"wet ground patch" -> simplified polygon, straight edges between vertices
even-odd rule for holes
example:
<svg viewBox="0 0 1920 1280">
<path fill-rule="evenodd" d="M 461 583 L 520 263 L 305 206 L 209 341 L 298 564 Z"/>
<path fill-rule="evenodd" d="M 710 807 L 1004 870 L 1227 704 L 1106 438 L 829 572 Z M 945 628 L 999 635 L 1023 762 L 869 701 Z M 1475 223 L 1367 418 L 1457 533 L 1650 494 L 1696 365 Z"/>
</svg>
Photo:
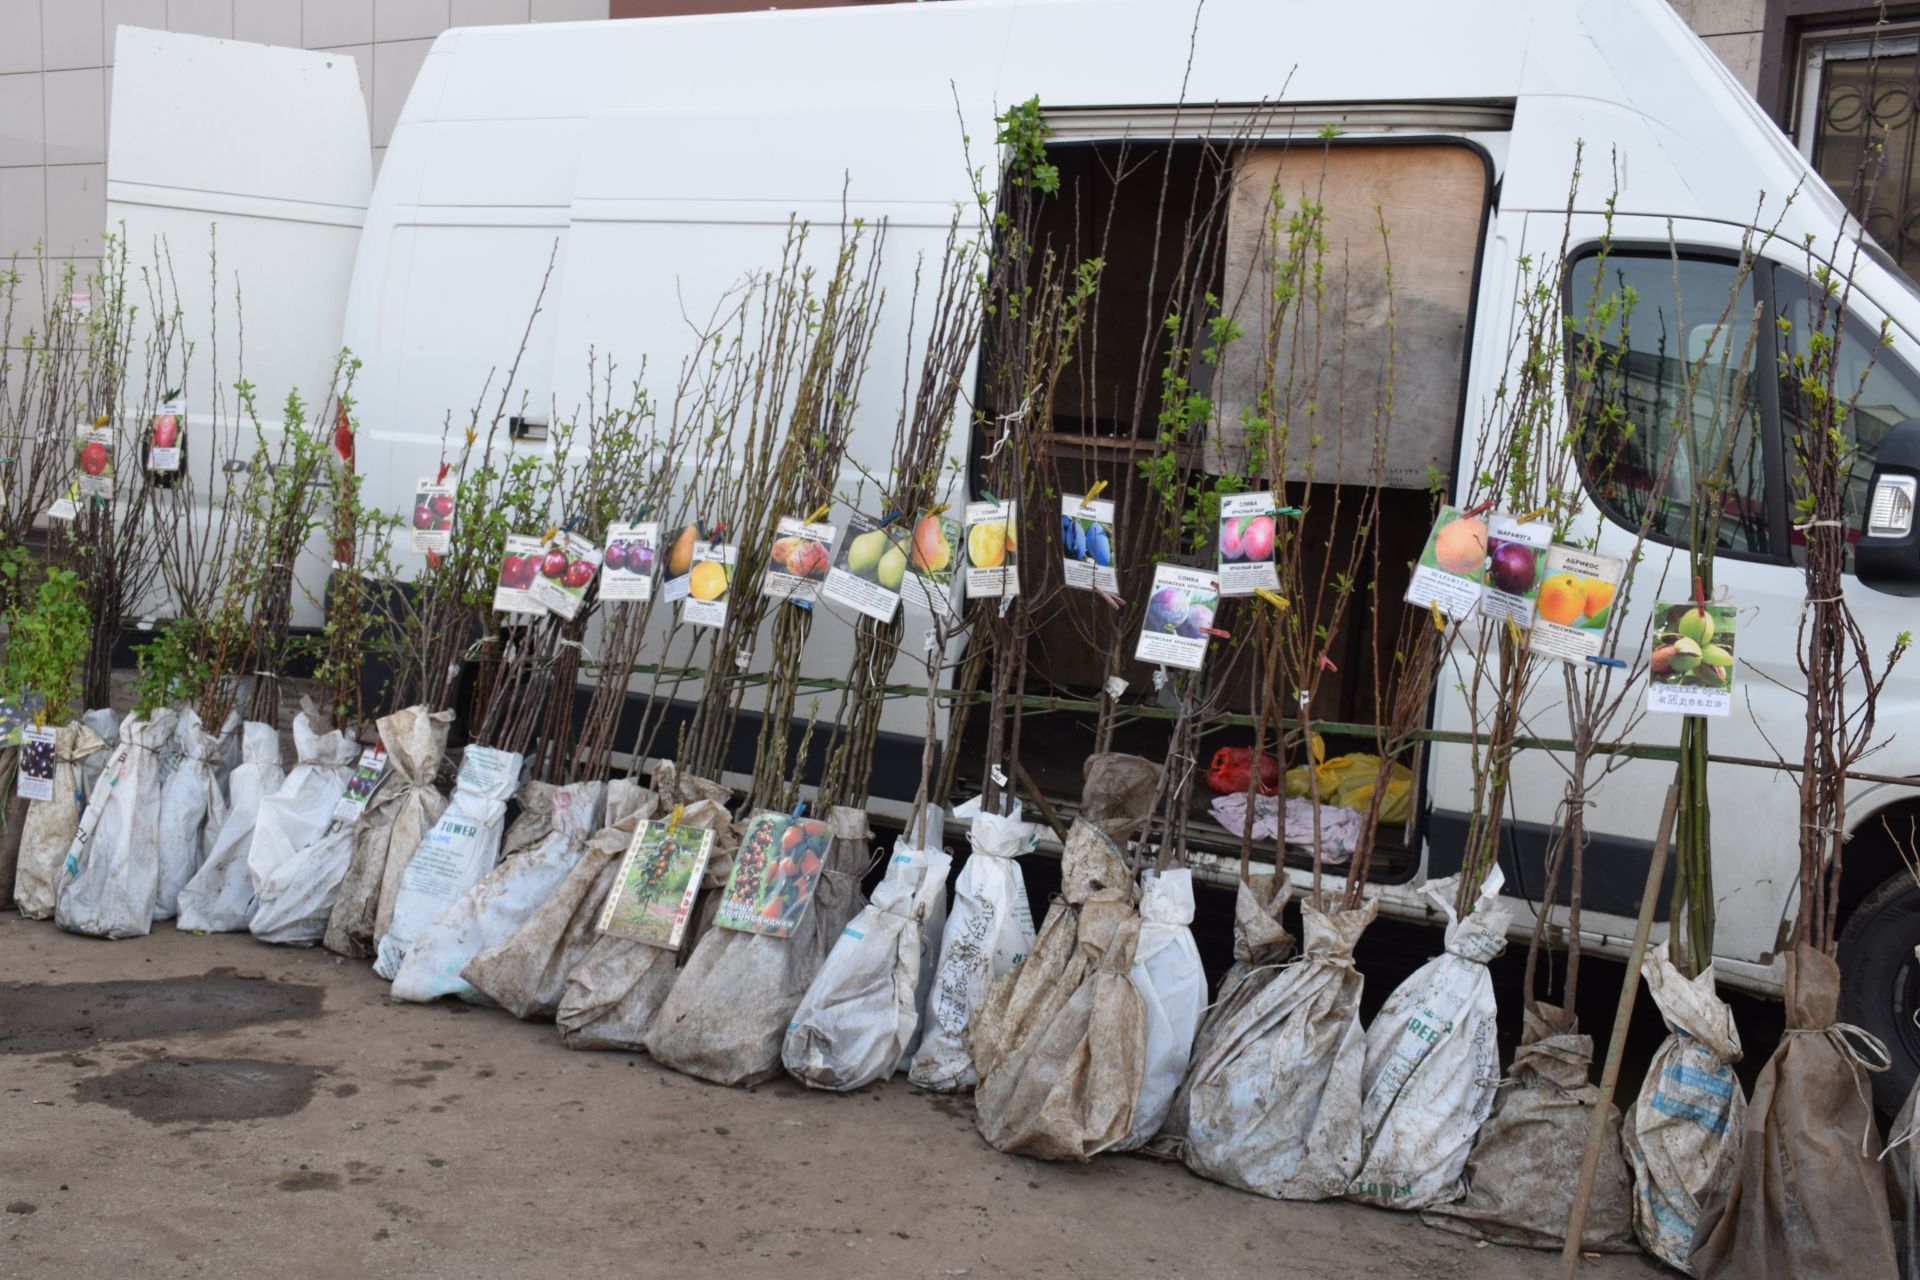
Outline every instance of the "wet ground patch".
<svg viewBox="0 0 1920 1280">
<path fill-rule="evenodd" d="M 224 1122 L 291 1115 L 308 1106 L 321 1071 L 311 1066 L 246 1059 L 183 1059 L 159 1058 L 75 1083 L 77 1100 L 114 1107 L 155 1125 Z"/>
<path fill-rule="evenodd" d="M 215 1033 L 263 1023 L 312 1018 L 320 1014 L 325 995 L 322 987 L 242 976 L 232 969 L 214 969 L 202 975 L 160 980 L 83 983 L 43 983 L 0 986 L 0 1054 L 39 1053 L 78 1049 L 103 1041 L 162 1039 L 182 1034 Z"/>
</svg>

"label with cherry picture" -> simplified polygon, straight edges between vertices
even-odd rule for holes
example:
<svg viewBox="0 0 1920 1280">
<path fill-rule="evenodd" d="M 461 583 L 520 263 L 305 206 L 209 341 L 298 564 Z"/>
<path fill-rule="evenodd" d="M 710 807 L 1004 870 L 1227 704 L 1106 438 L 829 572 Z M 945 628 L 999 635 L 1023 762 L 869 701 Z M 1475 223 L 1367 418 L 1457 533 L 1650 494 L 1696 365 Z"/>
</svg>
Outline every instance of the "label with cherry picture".
<svg viewBox="0 0 1920 1280">
<path fill-rule="evenodd" d="M 660 525 L 656 522 L 615 523 L 608 526 L 608 543 L 603 553 L 599 592 L 603 601 L 645 601 L 651 598 L 658 555 Z"/>
<path fill-rule="evenodd" d="M 173 398 L 161 404 L 153 416 L 150 429 L 147 464 L 149 472 L 162 473 L 175 473 L 181 470 L 183 444 L 186 426 L 184 407 L 179 399 Z"/>
<path fill-rule="evenodd" d="M 543 616 L 547 610 L 531 593 L 547 550 L 540 538 L 510 534 L 505 537 L 492 608 L 500 612 L 519 615 Z"/>
<path fill-rule="evenodd" d="M 81 496 L 110 499 L 114 490 L 114 456 L 115 434 L 110 426 L 83 427 L 78 436 L 78 485 Z"/>
<path fill-rule="evenodd" d="M 439 481 L 432 477 L 422 477 L 417 481 L 412 516 L 411 549 L 419 555 L 429 551 L 442 555 L 449 553 L 456 502 L 456 485 L 449 481 Z"/>
<path fill-rule="evenodd" d="M 602 556 L 600 549 L 581 535 L 563 530 L 546 545 L 531 591 L 534 599 L 556 616 L 571 621 L 580 613 L 589 589 L 599 569 Z"/>
</svg>

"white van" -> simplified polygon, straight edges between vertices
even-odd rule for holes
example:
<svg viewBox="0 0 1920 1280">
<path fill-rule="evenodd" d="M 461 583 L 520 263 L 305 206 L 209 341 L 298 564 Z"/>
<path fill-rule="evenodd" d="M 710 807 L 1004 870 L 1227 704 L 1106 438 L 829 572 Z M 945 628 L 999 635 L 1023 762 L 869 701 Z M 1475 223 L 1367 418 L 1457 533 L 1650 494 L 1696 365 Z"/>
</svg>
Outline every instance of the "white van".
<svg viewBox="0 0 1920 1280">
<path fill-rule="evenodd" d="M 672 372 L 690 336 L 682 317 L 776 255 L 791 215 L 833 226 L 845 213 L 889 224 L 883 285 L 904 299 L 917 253 L 937 255 L 954 208 L 972 198 L 963 135 L 977 164 L 990 153 L 995 113 L 1037 94 L 1062 168 L 1089 172 L 1123 138 L 1139 153 L 1252 130 L 1257 142 L 1319 138 L 1329 125 L 1355 188 L 1388 187 L 1397 263 L 1422 307 L 1407 466 L 1423 451 L 1458 481 L 1509 355 L 1519 259 L 1558 261 L 1577 142 L 1589 159 L 1575 199 L 1570 253 L 1589 256 L 1617 180 L 1614 268 L 1647 298 L 1671 297 L 1668 236 L 1679 242 L 1684 289 L 1717 315 L 1748 223 L 1782 225 L 1748 291 L 1767 316 L 1802 299 L 1803 242 L 1832 247 L 1851 231 L 1843 206 L 1664 0 L 1381 0 L 1365 13 L 1312 0 L 1210 0 L 1202 12 L 1163 0 L 955 0 L 945 3 L 448 31 L 427 56 L 369 194 L 350 63 L 311 54 L 122 29 L 114 98 L 108 198 L 135 241 L 166 228 L 182 261 L 195 228 L 221 221 L 222 264 L 249 281 L 250 373 L 266 403 L 331 363 L 332 325 L 361 361 L 359 465 L 395 511 L 439 456 L 441 427 L 514 352 L 550 256 L 558 257 L 521 379 L 535 407 L 582 401 L 587 349 Z M 1762 323 L 1743 480 L 1716 572 L 1720 593 L 1740 607 L 1741 706 L 1712 729 L 1715 753 L 1759 759 L 1799 741 L 1794 635 L 1803 592 L 1788 515 L 1784 448 L 1792 404 L 1775 375 L 1773 325 Z M 1920 895 L 1885 832 L 1920 811 L 1916 787 L 1864 782 L 1853 787 L 1847 860 L 1846 1016 L 1886 1038 L 1900 1066 L 1877 1081 L 1883 1103 L 1899 1100 L 1920 1067 Z M 1793 915 L 1798 817 L 1790 774 L 1721 764 L 1711 778 L 1721 981 L 1777 994 Z M 1591 947 L 1618 956 L 1630 935 L 1670 764 L 1639 760 L 1607 780 L 1591 813 L 1585 922 Z M 1880 253 L 1868 252 L 1855 271 L 1856 362 L 1866 360 L 1880 319 L 1893 323 L 1863 397 L 1859 428 L 1911 469 L 1920 407 L 1920 297 Z M 1383 909 L 1410 919 L 1429 915 L 1417 885 L 1458 865 L 1472 787 L 1465 747 L 1429 750 L 1414 841 L 1380 870 Z M 1905 593 L 1920 591 L 1920 553 L 1904 523 L 1876 542 L 1874 585 L 1851 580 L 1847 596 L 1878 650 L 1912 624 Z M 1507 885 L 1536 898 L 1559 779 L 1550 760 L 1525 755 L 1514 771 Z M 1886 689 L 1879 712 L 1891 740 L 1870 767 L 1893 778 L 1920 774 L 1920 739 L 1898 735 L 1920 692 L 1911 662 Z M 852 451 L 884 468 L 897 407 L 873 380 Z M 1612 484 L 1602 550 L 1621 550 L 1646 493 Z M 808 648 L 807 674 L 843 675 L 845 629 L 819 626 Z M 906 355 L 904 324 L 883 325 L 871 367 L 896 370 Z M 1635 344 L 1640 376 L 1674 386 L 1676 361 Z M 1443 686 L 1433 712 L 1440 728 L 1465 728 L 1458 695 Z M 1677 742 L 1678 719 L 1652 716 L 1641 730 L 1650 741 Z M 919 712 L 902 706 L 886 731 L 914 739 Z M 882 770 L 875 808 L 899 799 L 898 779 Z M 1652 413 L 1641 422 L 1653 449 L 1669 421 Z M 1663 541 L 1640 573 L 1657 574 Z"/>
</svg>

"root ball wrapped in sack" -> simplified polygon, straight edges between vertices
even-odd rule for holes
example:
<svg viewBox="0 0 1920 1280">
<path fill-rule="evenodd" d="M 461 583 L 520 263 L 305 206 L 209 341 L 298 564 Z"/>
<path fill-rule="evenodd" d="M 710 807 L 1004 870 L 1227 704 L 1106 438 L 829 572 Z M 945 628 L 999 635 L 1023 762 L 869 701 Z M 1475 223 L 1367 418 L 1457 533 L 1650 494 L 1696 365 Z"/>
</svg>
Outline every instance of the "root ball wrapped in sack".
<svg viewBox="0 0 1920 1280">
<path fill-rule="evenodd" d="M 353 830 L 350 861 L 328 920 L 323 944 L 336 954 L 361 959 L 372 957 L 378 939 L 387 929 L 408 857 L 443 813 L 448 799 L 436 783 L 454 713 L 449 710 L 429 713 L 424 706 L 405 709 L 381 718 L 377 723 L 380 740 L 391 762 L 392 774 L 371 800 Z"/>
<path fill-rule="evenodd" d="M 297 762 L 276 791 L 261 802 L 247 858 L 255 899 L 254 911 L 247 926 L 266 941 L 316 942 L 324 931 L 325 915 L 347 863 L 344 842 L 329 842 L 318 862 L 310 856 L 333 826 L 333 810 L 347 783 L 361 748 L 344 730 L 331 729 L 309 699 L 293 723 Z"/>
<path fill-rule="evenodd" d="M 176 923 L 178 929 L 200 933 L 247 930 L 256 903 L 249 861 L 260 805 L 284 783 L 279 733 L 269 724 L 247 721 L 241 732 L 241 762 L 232 772 L 228 781 L 226 815 L 214 835 L 211 850 L 200 868 L 180 893 Z"/>
<path fill-rule="evenodd" d="M 217 733 L 209 730 L 193 708 L 181 712 L 176 740 L 180 749 L 180 761 L 162 788 L 159 833 L 160 871 L 154 919 L 172 919 L 177 913 L 180 893 L 210 854 L 213 840 L 225 818 L 227 799 L 218 774 L 229 745 L 240 733 L 240 713 L 231 711 Z"/>
<path fill-rule="evenodd" d="M 1194 912 L 1191 872 L 1183 867 L 1156 872 L 1150 869 L 1143 876 L 1140 899 L 1141 931 L 1130 976 L 1144 1003 L 1147 1030 L 1144 1072 L 1131 1129 L 1120 1150 L 1138 1149 L 1160 1132 L 1187 1072 L 1207 997 L 1205 975 L 1191 929 Z"/>
<path fill-rule="evenodd" d="M 82 815 L 66 859 L 65 877 L 57 900 L 55 918 L 60 927 L 74 932 L 115 939 L 147 935 L 151 927 L 159 880 L 158 834 L 163 751 L 175 733 L 176 714 L 164 708 L 149 719 L 130 714 L 120 727 L 120 741 Z"/>
<path fill-rule="evenodd" d="M 84 801 L 82 781 L 85 761 L 107 753 L 106 743 L 90 728 L 78 721 L 56 729 L 51 799 L 31 802 L 22 823 L 20 851 L 14 884 L 15 905 L 23 917 L 43 920 L 53 917 L 63 873 L 66 856 L 76 834 Z"/>
</svg>

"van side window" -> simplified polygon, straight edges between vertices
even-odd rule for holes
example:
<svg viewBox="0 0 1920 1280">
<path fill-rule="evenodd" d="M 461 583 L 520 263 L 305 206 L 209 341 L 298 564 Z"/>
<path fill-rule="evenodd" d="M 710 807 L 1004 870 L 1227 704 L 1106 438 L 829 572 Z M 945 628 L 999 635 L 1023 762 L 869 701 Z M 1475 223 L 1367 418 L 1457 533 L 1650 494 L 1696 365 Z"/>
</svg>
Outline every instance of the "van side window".
<svg viewBox="0 0 1920 1280">
<path fill-rule="evenodd" d="M 1857 314 L 1849 314 L 1835 351 L 1834 392 L 1839 401 L 1854 403 L 1843 424 L 1856 450 L 1845 498 L 1846 539 L 1849 549 L 1861 535 L 1876 452 L 1893 425 L 1920 416 L 1920 378 L 1883 343 L 1876 329 Z M 1777 267 L 1774 272 L 1777 311 L 1783 320 L 1780 343 L 1781 417 L 1790 470 L 1792 437 L 1803 425 L 1802 392 L 1793 370 L 1792 357 L 1806 350 L 1809 334 L 1820 321 L 1817 288 L 1801 274 Z M 1795 530 L 1790 536 L 1795 559 L 1801 557 L 1805 535 Z"/>
<path fill-rule="evenodd" d="M 1770 359 L 1764 333 L 1755 334 L 1754 282 L 1731 261 L 1700 258 L 1674 260 L 1666 253 L 1616 252 L 1603 259 L 1590 255 L 1572 264 L 1566 307 L 1571 342 L 1578 345 L 1591 329 L 1600 344 L 1597 374 L 1591 388 L 1571 387 L 1572 402 L 1582 407 L 1588 442 L 1582 464 L 1590 492 L 1615 520 L 1632 529 L 1647 519 L 1650 537 L 1686 546 L 1696 503 L 1715 486 L 1725 487 L 1725 503 L 1716 534 L 1720 548 L 1762 557 L 1772 554 L 1768 497 L 1770 479 L 1760 415 L 1756 366 Z"/>
</svg>

